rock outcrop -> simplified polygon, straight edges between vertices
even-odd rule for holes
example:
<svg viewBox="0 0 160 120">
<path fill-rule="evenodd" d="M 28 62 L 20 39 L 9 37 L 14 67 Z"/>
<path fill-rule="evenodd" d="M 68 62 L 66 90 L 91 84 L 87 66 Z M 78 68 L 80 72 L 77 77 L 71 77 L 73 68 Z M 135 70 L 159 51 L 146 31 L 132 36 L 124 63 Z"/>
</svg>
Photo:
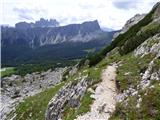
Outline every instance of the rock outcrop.
<svg viewBox="0 0 160 120">
<path fill-rule="evenodd" d="M 85 77 L 81 77 L 83 78 L 78 78 L 80 79 L 69 83 L 63 87 L 63 88 L 59 90 L 57 94 L 51 99 L 48 105 L 45 116 L 45 120 L 57 120 L 61 119 L 63 110 L 66 105 L 69 105 L 71 107 L 77 107 L 80 103 L 79 104 L 80 100 L 80 99 L 84 94 L 87 88 L 88 84 L 87 78 Z"/>
<path fill-rule="evenodd" d="M 157 56 L 159 56 L 160 54 L 160 33 L 158 34 L 157 34 L 151 37 L 144 42 L 138 47 L 136 47 L 138 48 L 134 50 L 134 54 L 135 56 L 139 56 L 143 57 L 145 55 L 149 54 L 153 54 Z"/>
</svg>

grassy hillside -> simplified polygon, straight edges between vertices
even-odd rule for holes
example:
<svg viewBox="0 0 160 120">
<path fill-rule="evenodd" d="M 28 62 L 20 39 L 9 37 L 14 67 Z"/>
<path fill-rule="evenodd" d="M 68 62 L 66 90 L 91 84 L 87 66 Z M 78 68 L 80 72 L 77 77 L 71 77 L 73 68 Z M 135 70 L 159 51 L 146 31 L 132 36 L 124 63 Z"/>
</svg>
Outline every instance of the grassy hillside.
<svg viewBox="0 0 160 120">
<path fill-rule="evenodd" d="M 136 88 L 139 83 L 140 85 L 141 77 L 140 73 L 144 71 L 148 66 L 153 57 L 152 55 L 147 55 L 141 58 L 137 57 L 135 57 L 131 54 L 128 55 L 124 56 L 121 59 L 122 62 L 120 67 L 118 67 L 117 82 L 118 80 L 119 86 L 119 92 L 122 93 L 125 91 L 130 89 L 131 87 L 137 91 L 137 94 L 133 95 L 128 96 L 127 99 L 121 102 L 118 102 L 116 106 L 116 110 L 112 116 L 110 120 L 114 120 L 125 119 L 133 120 L 142 119 L 142 118 L 146 120 L 158 120 L 160 117 L 160 109 L 159 105 L 160 101 L 159 102 L 160 94 L 160 88 L 159 84 L 160 82 L 155 80 L 151 80 L 151 85 L 148 87 L 143 90 L 142 88 L 140 89 Z M 155 64 L 155 69 L 158 68 L 157 71 L 160 69 L 160 60 L 158 59 L 157 59 L 154 64 Z M 140 104 L 138 102 L 140 99 Z M 150 86 L 154 86 L 153 88 L 151 87 Z"/>
</svg>

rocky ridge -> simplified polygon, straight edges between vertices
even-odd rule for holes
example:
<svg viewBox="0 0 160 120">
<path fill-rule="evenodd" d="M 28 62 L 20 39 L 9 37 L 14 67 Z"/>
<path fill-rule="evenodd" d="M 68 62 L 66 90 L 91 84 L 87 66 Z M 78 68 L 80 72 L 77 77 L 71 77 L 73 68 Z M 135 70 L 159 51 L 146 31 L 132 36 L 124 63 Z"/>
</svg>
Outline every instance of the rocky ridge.
<svg viewBox="0 0 160 120">
<path fill-rule="evenodd" d="M 17 43 L 20 47 L 22 45 L 20 44 L 18 44 L 22 42 L 18 40 L 23 39 L 23 42 L 24 45 L 26 45 L 26 47 L 35 48 L 46 45 L 50 45 L 55 44 L 66 42 L 77 42 L 75 41 L 87 42 L 94 39 L 95 38 L 102 33 L 103 33 L 101 30 L 97 20 L 93 21 L 85 22 L 81 24 L 72 24 L 64 26 L 56 27 L 38 27 L 34 28 L 30 27 L 26 27 L 26 29 L 19 29 L 19 27 L 14 28 L 2 27 L 2 47 L 5 46 L 16 45 Z"/>
</svg>

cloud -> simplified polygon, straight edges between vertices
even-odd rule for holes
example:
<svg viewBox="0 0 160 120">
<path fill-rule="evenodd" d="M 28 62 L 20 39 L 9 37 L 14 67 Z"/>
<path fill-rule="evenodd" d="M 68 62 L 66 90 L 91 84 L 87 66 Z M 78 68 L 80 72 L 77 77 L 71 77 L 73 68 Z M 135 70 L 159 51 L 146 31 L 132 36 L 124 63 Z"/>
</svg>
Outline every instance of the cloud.
<svg viewBox="0 0 160 120">
<path fill-rule="evenodd" d="M 138 13 L 140 14 L 149 12 L 154 4 L 160 0 L 66 0 L 13 0 L 4 0 L 3 3 L 3 14 L 1 10 L 0 12 L 0 19 L 0 23 L 5 24 L 9 24 L 13 26 L 18 22 L 23 21 L 29 22 L 33 22 L 42 18 L 48 19 L 53 18 L 60 22 L 61 25 L 64 25 L 77 23 L 81 23 L 85 21 L 89 21 L 97 19 L 98 20 L 101 27 L 106 27 L 116 29 L 121 29 L 127 20 L 134 16 L 134 15 Z"/>
<path fill-rule="evenodd" d="M 17 13 L 20 20 L 34 20 L 33 16 L 34 18 L 34 15 L 42 14 L 45 14 L 46 12 L 46 10 L 42 9 L 33 8 L 35 9 L 22 8 L 13 8 L 13 11 Z"/>
<path fill-rule="evenodd" d="M 19 18 L 22 20 L 34 20 L 31 16 L 24 14 L 19 14 Z"/>
<path fill-rule="evenodd" d="M 91 5 L 81 4 L 79 4 L 79 7 L 83 9 L 94 9 L 95 7 Z"/>
<path fill-rule="evenodd" d="M 33 20 L 32 16 L 31 18 L 30 10 L 28 9 L 22 8 L 24 9 L 14 8 L 13 11 L 17 13 L 20 20 Z"/>
<path fill-rule="evenodd" d="M 83 9 L 91 9 L 104 8 L 106 6 L 103 4 L 93 4 L 82 2 L 84 3 L 79 3 L 78 6 Z"/>
<path fill-rule="evenodd" d="M 118 8 L 118 9 L 122 9 L 126 10 L 136 8 L 137 7 L 137 3 L 136 0 L 133 1 L 129 0 L 117 0 L 112 2 L 114 6 Z"/>
</svg>

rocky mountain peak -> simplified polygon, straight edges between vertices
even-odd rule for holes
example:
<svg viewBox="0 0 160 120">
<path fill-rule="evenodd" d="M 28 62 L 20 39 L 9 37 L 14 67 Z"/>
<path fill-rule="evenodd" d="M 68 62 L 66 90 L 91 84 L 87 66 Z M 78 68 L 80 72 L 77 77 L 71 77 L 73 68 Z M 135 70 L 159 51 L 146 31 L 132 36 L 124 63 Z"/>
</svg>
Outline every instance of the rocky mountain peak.
<svg viewBox="0 0 160 120">
<path fill-rule="evenodd" d="M 123 34 L 124 33 L 128 30 L 129 30 L 129 28 L 136 24 L 143 19 L 146 15 L 147 14 L 136 14 L 136 15 L 127 21 L 121 31 L 122 32 L 119 32 L 115 33 L 114 38 L 116 38 L 119 34 Z M 153 6 L 152 10 L 156 9 L 155 10 L 153 16 L 153 22 L 157 22 L 160 23 L 160 2 L 158 2 Z"/>
<path fill-rule="evenodd" d="M 122 29 L 123 32 L 125 32 L 132 26 L 137 23 L 144 18 L 146 14 L 136 14 L 135 16 L 128 20 Z"/>
<path fill-rule="evenodd" d="M 58 27 L 59 26 L 59 22 L 55 19 L 51 19 L 49 20 L 42 18 L 40 18 L 40 20 L 35 22 L 34 27 Z"/>
<path fill-rule="evenodd" d="M 67 29 L 72 32 L 78 34 L 79 33 L 84 34 L 88 33 L 86 34 L 93 32 L 101 30 L 101 29 L 97 20 L 93 20 L 95 21 L 87 21 L 80 24 L 72 24 L 64 26 L 60 27 L 62 28 L 65 28 L 66 31 Z"/>
<path fill-rule="evenodd" d="M 100 28 L 99 24 L 97 20 L 93 20 L 95 21 L 91 21 L 82 23 L 82 26 L 86 27 L 87 29 L 87 27 L 90 28 L 96 29 L 100 29 Z"/>
<path fill-rule="evenodd" d="M 160 2 L 157 2 L 153 7 L 153 9 L 159 7 L 160 7 Z"/>
<path fill-rule="evenodd" d="M 21 29 L 35 28 L 38 27 L 58 27 L 59 26 L 59 22 L 55 19 L 51 19 L 49 20 L 42 18 L 40 18 L 40 20 L 34 22 L 36 23 L 30 22 L 32 23 L 22 22 L 16 23 L 15 26 L 16 28 Z"/>
<path fill-rule="evenodd" d="M 116 38 L 119 34 L 123 34 L 124 33 L 128 30 L 129 30 L 129 28 L 136 24 L 145 17 L 146 14 L 136 14 L 136 15 L 132 17 L 132 18 L 127 21 L 120 32 L 115 33 L 114 38 Z"/>
<path fill-rule="evenodd" d="M 159 2 L 152 8 L 154 9 L 155 8 L 156 9 L 154 13 L 154 17 L 153 15 L 154 19 L 155 19 L 159 21 L 160 23 L 160 2 Z"/>
</svg>

